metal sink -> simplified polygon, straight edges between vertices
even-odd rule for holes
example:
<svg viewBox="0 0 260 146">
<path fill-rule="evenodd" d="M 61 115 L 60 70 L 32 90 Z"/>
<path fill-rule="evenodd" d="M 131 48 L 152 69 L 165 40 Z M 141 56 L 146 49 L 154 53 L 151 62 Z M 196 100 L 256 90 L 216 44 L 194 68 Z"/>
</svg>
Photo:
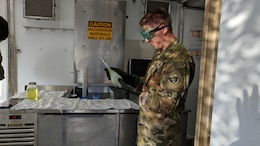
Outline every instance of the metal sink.
<svg viewBox="0 0 260 146">
<path fill-rule="evenodd" d="M 57 91 L 66 91 L 66 92 L 63 97 L 70 97 L 74 88 L 74 86 L 59 85 L 38 85 L 38 89 L 40 90 L 44 90 Z"/>
</svg>

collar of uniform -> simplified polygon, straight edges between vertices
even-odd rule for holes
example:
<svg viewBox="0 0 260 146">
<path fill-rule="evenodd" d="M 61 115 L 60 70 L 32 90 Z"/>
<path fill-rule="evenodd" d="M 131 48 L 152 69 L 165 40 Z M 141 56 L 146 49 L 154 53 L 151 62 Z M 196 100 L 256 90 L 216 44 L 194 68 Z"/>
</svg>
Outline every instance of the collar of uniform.
<svg viewBox="0 0 260 146">
<path fill-rule="evenodd" d="M 164 58 L 169 55 L 166 54 L 168 54 L 173 51 L 180 45 L 179 41 L 175 38 L 175 40 L 169 44 L 167 48 L 162 52 L 161 51 L 160 58 L 161 59 L 166 59 Z"/>
<path fill-rule="evenodd" d="M 168 50 L 171 48 L 175 49 L 178 45 L 179 43 L 179 42 L 175 37 L 175 40 L 169 44 L 169 46 L 165 49 Z"/>
</svg>

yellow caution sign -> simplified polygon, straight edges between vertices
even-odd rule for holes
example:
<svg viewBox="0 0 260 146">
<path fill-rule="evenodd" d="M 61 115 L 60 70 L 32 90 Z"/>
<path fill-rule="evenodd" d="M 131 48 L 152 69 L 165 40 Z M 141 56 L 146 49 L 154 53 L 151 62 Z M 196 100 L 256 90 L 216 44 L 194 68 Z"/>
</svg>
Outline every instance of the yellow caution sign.
<svg viewBox="0 0 260 146">
<path fill-rule="evenodd" d="M 101 40 L 112 40 L 112 22 L 107 22 L 93 21 L 89 21 L 88 24 L 88 39 Z"/>
</svg>

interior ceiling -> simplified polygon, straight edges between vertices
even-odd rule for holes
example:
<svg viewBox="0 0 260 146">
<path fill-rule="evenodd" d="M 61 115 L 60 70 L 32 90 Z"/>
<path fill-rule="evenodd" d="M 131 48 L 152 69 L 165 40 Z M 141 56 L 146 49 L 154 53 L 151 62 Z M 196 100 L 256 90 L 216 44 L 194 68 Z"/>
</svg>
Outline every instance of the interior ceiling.
<svg viewBox="0 0 260 146">
<path fill-rule="evenodd" d="M 204 8 L 205 6 L 205 0 L 171 0 L 174 1 L 181 3 L 185 6 L 189 7 Z"/>
</svg>

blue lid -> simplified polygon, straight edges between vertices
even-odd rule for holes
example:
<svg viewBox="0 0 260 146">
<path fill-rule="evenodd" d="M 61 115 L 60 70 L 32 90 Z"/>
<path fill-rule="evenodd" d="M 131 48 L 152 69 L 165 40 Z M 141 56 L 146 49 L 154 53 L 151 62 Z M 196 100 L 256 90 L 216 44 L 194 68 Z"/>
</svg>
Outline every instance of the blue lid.
<svg viewBox="0 0 260 146">
<path fill-rule="evenodd" d="M 87 99 L 87 96 L 81 96 L 80 99 Z"/>
<path fill-rule="evenodd" d="M 99 94 L 93 94 L 92 97 L 94 99 L 99 99 L 100 98 Z"/>
</svg>

